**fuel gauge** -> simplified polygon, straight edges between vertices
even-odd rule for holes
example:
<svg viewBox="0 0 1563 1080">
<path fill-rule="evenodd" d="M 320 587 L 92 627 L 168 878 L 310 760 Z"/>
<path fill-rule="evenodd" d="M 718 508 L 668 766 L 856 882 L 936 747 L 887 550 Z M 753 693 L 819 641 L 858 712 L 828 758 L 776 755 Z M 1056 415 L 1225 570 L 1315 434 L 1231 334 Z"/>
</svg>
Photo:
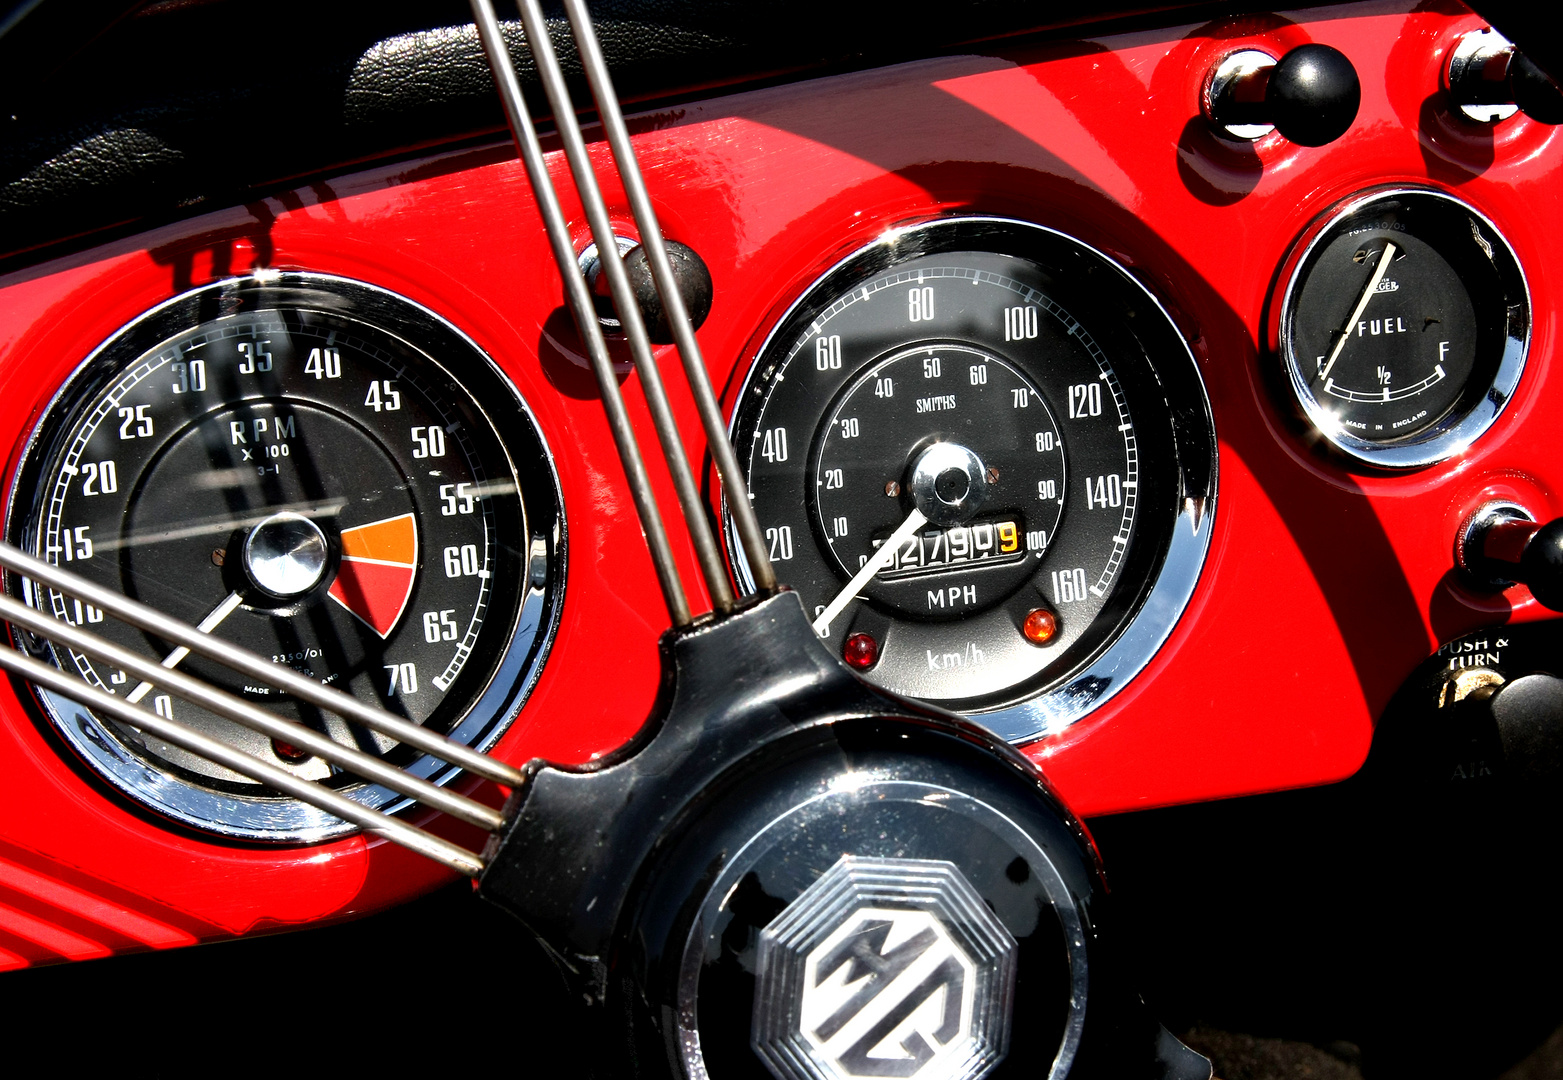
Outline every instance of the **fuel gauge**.
<svg viewBox="0 0 1563 1080">
<path fill-rule="evenodd" d="M 1380 467 L 1401 468 L 1431 464 L 1459 453 L 1490 427 L 1512 396 L 1524 365 L 1530 322 L 1528 289 L 1512 249 L 1490 221 L 1462 201 L 1432 190 L 1387 190 L 1354 199 L 1321 219 L 1296 247 L 1280 308 L 1279 345 L 1292 389 L 1305 416 L 1331 444 L 1354 458 Z"/>
</svg>

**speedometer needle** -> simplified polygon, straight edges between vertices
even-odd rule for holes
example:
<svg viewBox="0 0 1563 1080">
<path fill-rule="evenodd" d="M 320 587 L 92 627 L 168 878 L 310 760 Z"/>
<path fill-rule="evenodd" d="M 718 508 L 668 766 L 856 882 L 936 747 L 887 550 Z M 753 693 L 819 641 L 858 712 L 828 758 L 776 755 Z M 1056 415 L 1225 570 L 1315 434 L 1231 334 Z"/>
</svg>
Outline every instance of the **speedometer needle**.
<svg viewBox="0 0 1563 1080">
<path fill-rule="evenodd" d="M 1385 248 L 1381 255 L 1376 269 L 1348 320 L 1325 366 L 1320 372 L 1318 378 L 1322 380 L 1327 379 L 1346 342 L 1383 278 L 1397 250 L 1393 242 L 1386 242 Z"/>
<path fill-rule="evenodd" d="M 906 519 L 874 553 L 849 582 L 830 602 L 811 625 L 820 637 L 829 636 L 831 620 L 851 602 L 881 568 L 893 558 L 900 545 L 927 521 L 922 511 L 914 507 Z"/>
<path fill-rule="evenodd" d="M 196 626 L 200 632 L 209 632 L 214 629 L 241 604 L 242 599 L 239 591 L 233 591 Z M 179 646 L 165 657 L 161 664 L 163 668 L 173 669 L 192 651 L 184 646 Z M 127 701 L 131 703 L 139 702 L 153 687 L 152 682 L 142 681 L 128 694 Z"/>
</svg>

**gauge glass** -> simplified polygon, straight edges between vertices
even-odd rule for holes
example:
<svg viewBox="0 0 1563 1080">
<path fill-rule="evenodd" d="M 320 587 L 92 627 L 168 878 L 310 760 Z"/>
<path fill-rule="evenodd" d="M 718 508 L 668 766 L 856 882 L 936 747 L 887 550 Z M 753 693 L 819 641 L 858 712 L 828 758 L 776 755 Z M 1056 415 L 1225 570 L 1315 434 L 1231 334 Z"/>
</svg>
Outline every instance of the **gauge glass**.
<svg viewBox="0 0 1563 1080">
<path fill-rule="evenodd" d="M 545 449 L 517 394 L 472 343 L 431 313 L 382 291 L 338 279 L 287 275 L 210 286 L 148 314 L 99 350 L 54 401 L 27 456 L 12 498 L 12 533 L 39 556 L 395 714 L 485 748 L 502 733 L 543 656 L 557 604 L 558 499 Z M 118 787 L 191 825 L 258 839 L 318 839 L 337 830 L 313 810 L 195 755 L 48 695 L 44 704 L 66 738 Z M 95 687 L 133 700 L 308 779 L 324 780 L 375 806 L 390 807 L 398 798 L 78 652 L 58 648 L 51 656 Z M 439 782 L 450 778 L 449 768 L 197 655 L 178 665 L 190 674 Z M 33 588 L 27 599 L 51 613 L 159 661 L 173 646 L 53 590 Z"/>
<path fill-rule="evenodd" d="M 904 230 L 842 263 L 806 292 L 771 333 L 742 388 L 733 423 L 734 440 L 779 579 L 799 592 L 811 617 L 819 617 L 916 510 L 927 520 L 901 537 L 843 610 L 819 628 L 831 649 L 862 658 L 864 638 L 873 640 L 864 676 L 889 689 L 974 714 L 1006 737 L 1023 740 L 1068 723 L 1121 686 L 1160 644 L 1192 586 L 1208 535 L 1208 516 L 1179 535 L 1173 525 L 1193 505 L 1213 510 L 1214 474 L 1208 407 L 1187 346 L 1146 290 L 1104 256 L 1061 234 L 1020 222 L 964 218 Z M 1129 658 L 1114 653 L 1158 586 L 1178 596 L 1141 621 Z M 1041 611 L 1049 633 L 1027 631 Z M 1094 665 L 1106 659 L 1114 673 L 1104 679 Z"/>
<path fill-rule="evenodd" d="M 1529 328 L 1528 292 L 1515 255 L 1493 224 L 1458 199 L 1433 191 L 1387 191 L 1357 200 L 1327 218 L 1300 247 L 1282 302 L 1280 342 L 1292 389 L 1305 415 L 1334 446 L 1360 460 L 1394 468 L 1427 464 L 1457 454 L 1491 425 L 1510 399 L 1522 371 Z"/>
</svg>

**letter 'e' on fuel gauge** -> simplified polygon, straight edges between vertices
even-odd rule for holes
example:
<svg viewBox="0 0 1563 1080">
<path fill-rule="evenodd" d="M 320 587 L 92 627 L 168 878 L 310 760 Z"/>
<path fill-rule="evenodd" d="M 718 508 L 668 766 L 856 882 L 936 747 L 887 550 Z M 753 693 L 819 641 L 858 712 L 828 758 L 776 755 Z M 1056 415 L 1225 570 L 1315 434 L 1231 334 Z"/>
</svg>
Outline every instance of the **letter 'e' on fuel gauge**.
<svg viewBox="0 0 1563 1080">
<path fill-rule="evenodd" d="M 1494 423 L 1515 391 L 1525 362 L 1530 330 L 1530 302 L 1525 278 L 1512 249 L 1490 220 L 1459 199 L 1428 189 L 1391 189 L 1355 197 L 1325 213 L 1299 241 L 1284 271 L 1277 340 L 1289 386 L 1304 416 L 1333 447 L 1357 461 L 1381 468 L 1412 468 L 1440 462 L 1462 452 Z"/>
</svg>

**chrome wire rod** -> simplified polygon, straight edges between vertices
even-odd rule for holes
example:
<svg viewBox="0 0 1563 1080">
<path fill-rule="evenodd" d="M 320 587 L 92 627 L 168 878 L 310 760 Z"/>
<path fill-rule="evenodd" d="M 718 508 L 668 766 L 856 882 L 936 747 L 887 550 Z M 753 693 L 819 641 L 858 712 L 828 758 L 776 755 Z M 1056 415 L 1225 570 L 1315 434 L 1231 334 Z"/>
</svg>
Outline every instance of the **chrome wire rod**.
<svg viewBox="0 0 1563 1080">
<path fill-rule="evenodd" d="M 416 827 L 362 805 L 334 791 L 236 749 L 176 721 L 161 717 L 90 685 L 52 665 L 0 645 L 0 666 L 32 683 L 66 696 L 102 715 L 109 716 L 317 808 L 425 856 L 472 878 L 482 873 L 485 864 L 478 855 Z"/>
<path fill-rule="evenodd" d="M 701 420 L 732 519 L 758 592 L 769 593 L 776 590 L 777 582 L 760 525 L 749 500 L 747 485 L 728 436 L 693 325 L 677 283 L 654 209 L 585 0 L 564 0 L 565 11 L 571 26 L 579 55 L 644 247 L 656 289 L 665 310 Z"/>
<path fill-rule="evenodd" d="M 581 273 L 565 219 L 550 177 L 539 139 L 529 113 L 490 0 L 471 0 L 471 6 L 490 69 L 539 209 L 560 272 L 569 307 L 586 348 L 602 398 L 609 426 L 620 458 L 670 617 L 675 628 L 691 623 L 690 610 L 663 523 L 608 354 L 592 298 Z M 617 252 L 611 236 L 599 252 Z M 615 260 L 602 258 L 604 266 Z"/>
<path fill-rule="evenodd" d="M 667 396 L 641 313 L 628 278 L 592 161 L 537 0 L 518 0 L 523 29 L 554 118 L 556 130 L 599 255 L 599 261 L 641 382 L 651 419 L 704 580 L 716 611 L 731 611 L 735 597 L 719 547 L 704 508 Z M 582 276 L 572 246 L 568 260 L 556 246 L 555 253 L 561 275 L 569 279 Z M 503 47 L 489 47 L 485 41 L 491 63 L 510 64 Z M 492 19 L 492 0 L 471 0 L 475 14 L 481 9 Z M 594 307 L 576 315 L 578 322 L 596 321 Z M 512 113 L 513 130 L 517 114 L 526 115 L 524 101 Z M 486 35 L 484 20 L 480 15 L 479 30 Z M 519 142 L 524 133 L 516 131 Z"/>
<path fill-rule="evenodd" d="M 395 716 L 233 643 L 200 631 L 194 626 L 6 544 L 0 543 L 0 565 L 29 579 L 104 610 L 119 619 L 267 685 L 273 686 L 339 717 L 385 735 L 487 779 L 513 787 L 522 782 L 521 771 L 404 718 Z M 166 683 L 167 670 L 159 665 L 154 683 Z"/>
<path fill-rule="evenodd" d="M 301 723 L 262 708 L 186 673 L 163 667 L 158 663 L 0 592 L 0 617 L 50 640 L 113 665 L 138 678 L 158 681 L 167 691 L 216 714 L 282 742 L 292 744 L 354 774 L 486 830 L 498 829 L 503 823 L 503 816 L 489 807 L 417 777 L 353 747 L 341 744 Z"/>
<path fill-rule="evenodd" d="M 621 257 L 596 172 L 586 147 L 584 136 L 538 0 L 517 0 L 526 40 L 534 60 L 574 182 L 599 252 L 599 263 L 607 277 L 613 302 L 642 385 L 655 429 L 706 585 L 717 611 L 731 611 L 735 597 L 715 535 L 709 523 L 651 347 L 645 324 Z M 570 271 L 561 265 L 562 274 Z"/>
</svg>

